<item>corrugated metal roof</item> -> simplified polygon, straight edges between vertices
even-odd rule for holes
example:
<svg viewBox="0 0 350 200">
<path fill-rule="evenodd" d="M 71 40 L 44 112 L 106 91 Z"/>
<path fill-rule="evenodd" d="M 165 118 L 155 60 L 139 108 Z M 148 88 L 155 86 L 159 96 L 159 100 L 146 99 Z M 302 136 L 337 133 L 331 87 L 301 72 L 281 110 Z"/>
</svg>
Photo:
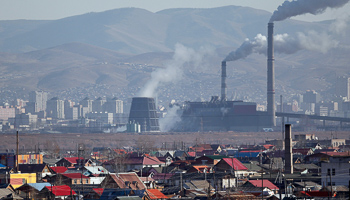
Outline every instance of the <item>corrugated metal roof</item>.
<svg viewBox="0 0 350 200">
<path fill-rule="evenodd" d="M 228 164 L 235 170 L 248 170 L 248 168 L 243 165 L 240 161 L 235 158 L 224 158 L 221 160 L 223 160 Z"/>
<path fill-rule="evenodd" d="M 67 167 L 62 166 L 58 166 L 56 167 L 50 167 L 50 169 L 52 169 L 56 174 L 57 172 L 57 174 L 66 172 L 68 170 Z"/>
<path fill-rule="evenodd" d="M 50 191 L 56 196 L 67 196 L 71 195 L 71 191 L 74 196 L 76 194 L 74 190 L 70 190 L 72 189 L 68 186 L 66 185 L 63 185 L 59 186 L 48 186 L 44 187 L 46 188 Z"/>
<path fill-rule="evenodd" d="M 166 196 L 161 192 L 157 189 L 148 189 L 146 192 L 150 199 L 167 199 L 168 197 Z"/>
<path fill-rule="evenodd" d="M 104 167 L 100 166 L 85 166 L 85 168 L 93 174 L 108 174 L 108 169 L 107 171 Z"/>
<path fill-rule="evenodd" d="M 40 191 L 46 186 L 51 186 L 51 184 L 46 182 L 44 183 L 28 183 L 28 185 L 34 188 L 39 191 Z"/>
<path fill-rule="evenodd" d="M 279 190 L 279 188 L 271 182 L 268 180 L 264 179 L 263 181 L 261 180 L 248 180 L 250 183 L 257 187 L 266 187 L 272 190 Z"/>
</svg>

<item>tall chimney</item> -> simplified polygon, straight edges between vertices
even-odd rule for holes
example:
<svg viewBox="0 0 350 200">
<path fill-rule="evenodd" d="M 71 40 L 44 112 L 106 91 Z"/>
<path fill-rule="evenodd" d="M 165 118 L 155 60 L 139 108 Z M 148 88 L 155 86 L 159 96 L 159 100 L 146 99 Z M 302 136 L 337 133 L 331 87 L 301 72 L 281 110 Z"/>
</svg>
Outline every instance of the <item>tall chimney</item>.
<svg viewBox="0 0 350 200">
<path fill-rule="evenodd" d="M 222 61 L 221 68 L 222 72 L 221 79 L 221 101 L 226 101 L 227 86 L 226 85 L 226 61 Z"/>
<path fill-rule="evenodd" d="M 267 58 L 267 113 L 270 118 L 269 120 L 271 125 L 272 126 L 276 126 L 275 115 L 275 87 L 274 80 L 275 82 L 274 69 L 274 51 L 273 38 L 274 30 L 273 32 L 274 24 L 275 23 L 268 23 L 268 37 Z"/>
<path fill-rule="evenodd" d="M 285 127 L 285 173 L 288 174 L 293 174 L 293 164 L 292 147 L 292 139 L 291 128 L 291 124 L 286 124 Z"/>
</svg>

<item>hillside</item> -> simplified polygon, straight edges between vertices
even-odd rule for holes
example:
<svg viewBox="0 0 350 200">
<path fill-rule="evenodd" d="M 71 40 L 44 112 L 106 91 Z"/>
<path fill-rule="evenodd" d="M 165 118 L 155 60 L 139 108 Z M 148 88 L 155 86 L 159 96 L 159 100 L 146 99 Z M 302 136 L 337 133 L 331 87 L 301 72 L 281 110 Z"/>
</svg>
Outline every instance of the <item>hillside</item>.
<svg viewBox="0 0 350 200">
<path fill-rule="evenodd" d="M 185 65 L 181 79 L 176 82 L 160 85 L 158 97 L 166 106 L 171 99 L 182 100 L 207 100 L 213 95 L 220 95 L 220 62 L 230 51 L 234 50 L 247 38 L 254 38 L 258 32 L 266 35 L 266 25 L 271 13 L 246 7 L 227 6 L 208 9 L 169 9 L 154 13 L 139 8 L 126 8 L 74 16 L 58 20 L 42 21 L 28 21 L 24 20 L 0 21 L 0 64 L 1 74 L 0 87 L 3 101 L 11 101 L 15 98 L 23 98 L 30 90 L 39 89 L 48 91 L 54 96 L 79 100 L 87 96 L 94 98 L 101 96 L 116 96 L 124 100 L 134 97 L 150 78 L 152 72 L 164 68 L 173 55 L 175 45 L 179 43 L 196 50 L 206 46 L 213 50 L 210 56 L 205 57 L 200 66 Z M 350 42 L 346 36 L 350 32 L 349 28 L 336 36 L 340 46 L 331 50 L 327 54 L 303 50 L 291 55 L 280 54 L 276 53 L 276 95 L 283 94 L 286 98 L 309 89 L 321 91 L 332 91 L 332 85 L 337 75 L 350 74 L 349 65 Z M 264 55 L 253 54 L 247 58 L 228 63 L 228 97 L 264 103 L 266 94 L 266 59 Z M 291 20 L 275 23 L 275 33 L 287 33 L 291 35 L 312 30 L 317 33 L 330 32 L 331 21 L 314 23 Z"/>
</svg>

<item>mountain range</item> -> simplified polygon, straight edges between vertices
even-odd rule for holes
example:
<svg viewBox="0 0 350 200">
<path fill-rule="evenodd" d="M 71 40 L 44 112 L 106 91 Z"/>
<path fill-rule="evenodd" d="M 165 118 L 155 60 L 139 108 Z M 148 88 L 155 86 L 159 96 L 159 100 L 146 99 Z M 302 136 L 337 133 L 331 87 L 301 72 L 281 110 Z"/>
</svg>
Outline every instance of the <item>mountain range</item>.
<svg viewBox="0 0 350 200">
<path fill-rule="evenodd" d="M 6 102 L 11 98 L 23 97 L 28 91 L 37 89 L 49 91 L 52 95 L 64 98 L 80 99 L 86 96 L 94 98 L 101 96 L 116 96 L 122 99 L 127 99 L 136 95 L 140 89 L 150 78 L 153 71 L 163 69 L 166 62 L 172 59 L 175 45 L 179 43 L 196 50 L 205 47 L 213 49 L 213 53 L 203 66 L 194 70 L 191 66 L 185 66 L 182 81 L 160 86 L 158 96 L 164 102 L 174 99 L 181 100 L 189 100 L 208 99 L 210 95 L 218 95 L 220 86 L 220 61 L 231 51 L 237 49 L 246 38 L 253 38 L 259 33 L 266 35 L 266 29 L 271 13 L 247 7 L 226 6 L 217 8 L 199 9 L 184 8 L 163 10 L 155 13 L 143 9 L 133 8 L 124 8 L 69 17 L 57 20 L 24 20 L 0 21 L 0 60 L 2 97 Z M 289 97 L 293 94 L 313 89 L 323 92 L 331 92 L 336 75 L 349 75 L 349 64 L 350 42 L 346 37 L 350 31 L 347 27 L 343 32 L 337 35 L 338 47 L 329 50 L 327 54 L 303 50 L 292 55 L 276 54 L 276 92 Z M 228 63 L 228 90 L 231 97 L 262 102 L 266 95 L 266 59 L 263 55 L 255 54 L 244 59 Z M 334 21 L 314 22 L 307 22 L 291 20 L 275 23 L 275 33 L 286 33 L 293 35 L 303 32 L 329 33 Z"/>
</svg>

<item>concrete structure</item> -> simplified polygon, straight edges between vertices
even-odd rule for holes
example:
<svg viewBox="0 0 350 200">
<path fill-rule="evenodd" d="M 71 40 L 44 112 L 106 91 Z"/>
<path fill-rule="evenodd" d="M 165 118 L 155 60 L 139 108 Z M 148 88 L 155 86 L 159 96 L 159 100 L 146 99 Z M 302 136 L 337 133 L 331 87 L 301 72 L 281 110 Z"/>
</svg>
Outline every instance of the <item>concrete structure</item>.
<svg viewBox="0 0 350 200">
<path fill-rule="evenodd" d="M 47 101 L 47 106 L 46 110 L 47 114 L 47 117 L 51 117 L 53 119 L 63 119 L 65 118 L 64 113 L 64 101 L 62 100 L 60 100 L 56 97 L 53 98 Z"/>
<path fill-rule="evenodd" d="M 87 97 L 85 98 L 81 101 L 80 100 L 79 104 L 86 108 L 85 111 L 85 112 L 90 113 L 88 112 L 92 112 L 92 104 L 93 100 L 91 100 Z"/>
<path fill-rule="evenodd" d="M 92 119 L 96 120 L 97 123 L 106 124 L 113 124 L 113 113 L 101 112 L 90 112 L 92 113 L 87 113 L 86 116 L 88 119 Z"/>
<path fill-rule="evenodd" d="M 104 108 L 103 107 L 106 101 L 106 99 L 100 97 L 98 98 L 92 102 L 92 112 L 104 112 Z"/>
<path fill-rule="evenodd" d="M 293 162 L 292 145 L 292 137 L 291 128 L 291 124 L 286 124 L 285 127 L 285 173 L 288 174 L 293 174 Z"/>
<path fill-rule="evenodd" d="M 0 106 L 0 120 L 4 121 L 8 121 L 9 118 L 14 118 L 16 113 L 16 109 L 14 107 L 4 106 Z"/>
<path fill-rule="evenodd" d="M 36 112 L 45 111 L 46 109 L 47 103 L 47 99 L 48 93 L 43 91 L 33 91 L 29 93 L 29 102 L 33 102 L 35 107 L 34 110 Z M 32 114 L 34 114 L 33 112 Z"/>
<path fill-rule="evenodd" d="M 118 100 L 115 96 L 115 98 L 108 100 L 104 104 L 104 111 L 110 113 L 123 113 L 123 102 L 122 100 Z"/>
<path fill-rule="evenodd" d="M 303 95 L 303 102 L 306 103 L 313 103 L 315 104 L 320 102 L 321 98 L 320 99 L 320 94 L 313 90 L 310 90 L 306 91 Z"/>
<path fill-rule="evenodd" d="M 321 172 L 322 180 L 321 182 L 326 184 L 328 186 L 343 185 L 348 186 L 350 179 L 350 170 L 349 172 L 350 166 L 350 156 L 338 156 L 336 157 L 331 157 L 329 158 L 329 162 L 321 162 Z"/>
<path fill-rule="evenodd" d="M 155 104 L 154 98 L 144 97 L 135 97 L 132 99 L 132 103 L 129 116 L 129 121 L 137 123 L 141 125 L 141 131 L 144 132 L 154 132 L 159 131 L 159 120 Z"/>
<path fill-rule="evenodd" d="M 21 113 L 23 114 L 16 114 L 15 119 L 14 125 L 16 129 L 17 128 L 25 127 L 32 128 L 36 128 L 38 120 L 38 116 L 37 115 L 33 115 L 30 113 L 24 114 L 26 113 Z"/>
<path fill-rule="evenodd" d="M 341 97 L 346 97 L 348 101 L 349 99 L 350 101 L 350 77 L 342 76 L 340 76 L 338 77 L 337 78 L 335 92 L 336 90 L 336 96 Z"/>
<path fill-rule="evenodd" d="M 221 101 L 226 101 L 227 88 L 226 83 L 226 61 L 222 61 L 221 68 L 222 66 L 221 71 L 222 71 L 221 76 Z"/>
<path fill-rule="evenodd" d="M 274 61 L 274 45 L 273 41 L 274 27 L 274 23 L 268 23 L 268 37 L 267 58 L 267 113 L 270 118 L 271 127 L 272 126 L 276 126 L 275 113 L 275 86 Z"/>
</svg>

